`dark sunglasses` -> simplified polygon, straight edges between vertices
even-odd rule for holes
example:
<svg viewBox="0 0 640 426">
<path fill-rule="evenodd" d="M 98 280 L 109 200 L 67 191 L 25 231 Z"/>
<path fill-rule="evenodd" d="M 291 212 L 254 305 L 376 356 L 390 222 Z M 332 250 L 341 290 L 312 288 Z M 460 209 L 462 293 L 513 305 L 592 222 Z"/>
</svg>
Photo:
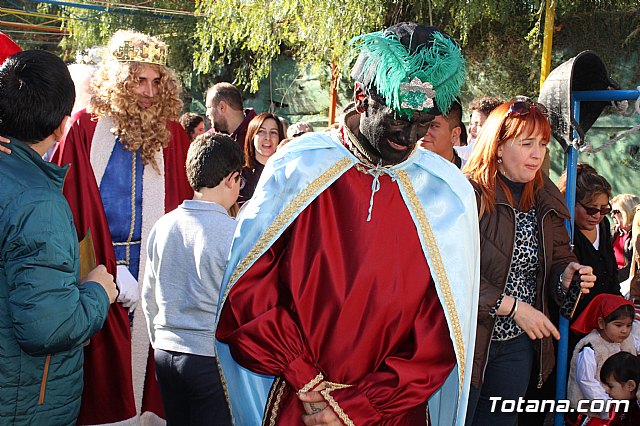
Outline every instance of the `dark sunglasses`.
<svg viewBox="0 0 640 426">
<path fill-rule="evenodd" d="M 610 212 L 613 214 L 621 214 L 621 211 L 617 209 L 614 209 Z"/>
<path fill-rule="evenodd" d="M 612 207 L 609 203 L 606 207 L 599 208 L 589 207 L 581 203 L 577 203 L 581 205 L 588 215 L 592 216 L 596 214 L 597 213 L 599 213 L 604 216 L 608 214 L 612 211 Z"/>
<path fill-rule="evenodd" d="M 528 115 L 531 111 L 532 108 L 536 108 L 540 112 L 546 116 L 547 116 L 547 110 L 545 106 L 541 104 L 532 101 L 528 98 L 523 96 L 519 96 L 513 99 L 506 116 L 509 117 L 519 117 Z"/>
</svg>

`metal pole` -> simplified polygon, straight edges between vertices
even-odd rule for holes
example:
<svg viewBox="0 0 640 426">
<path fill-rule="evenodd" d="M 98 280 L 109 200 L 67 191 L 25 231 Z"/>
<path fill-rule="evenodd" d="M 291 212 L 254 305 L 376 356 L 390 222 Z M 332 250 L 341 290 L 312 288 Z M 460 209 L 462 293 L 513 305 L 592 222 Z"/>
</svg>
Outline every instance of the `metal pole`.
<svg viewBox="0 0 640 426">
<path fill-rule="evenodd" d="M 567 377 L 568 343 L 569 333 L 569 320 L 560 315 L 559 322 L 560 339 L 558 343 L 557 369 L 556 380 L 556 400 L 566 399 Z M 570 244 L 573 250 L 574 230 L 575 198 L 578 156 L 579 152 L 575 147 L 570 146 L 567 152 L 567 163 L 566 202 L 570 215 L 570 219 L 565 221 L 565 225 L 569 234 L 570 240 Z M 580 101 L 578 101 L 572 96 L 573 109 L 575 121 L 579 123 L 580 117 Z M 554 419 L 555 426 L 560 426 L 564 425 L 564 413 L 556 413 Z M 574 130 L 572 137 L 577 138 L 577 134 Z"/>
<path fill-rule="evenodd" d="M 639 90 L 600 90 L 596 91 L 576 91 L 572 92 L 573 119 L 578 123 L 580 122 L 580 106 L 582 101 L 608 101 L 637 99 L 640 94 Z M 569 324 L 569 320 L 560 315 L 559 322 L 559 329 L 561 337 L 558 346 L 556 386 L 556 400 L 566 400 L 567 377 Z M 567 152 L 567 168 L 566 201 L 571 219 L 564 221 L 569 234 L 572 251 L 575 231 L 574 225 L 576 182 L 578 157 L 579 151 L 571 145 Z M 564 413 L 555 413 L 554 420 L 555 426 L 564 426 Z M 573 131 L 572 138 L 578 138 L 577 132 Z"/>
</svg>

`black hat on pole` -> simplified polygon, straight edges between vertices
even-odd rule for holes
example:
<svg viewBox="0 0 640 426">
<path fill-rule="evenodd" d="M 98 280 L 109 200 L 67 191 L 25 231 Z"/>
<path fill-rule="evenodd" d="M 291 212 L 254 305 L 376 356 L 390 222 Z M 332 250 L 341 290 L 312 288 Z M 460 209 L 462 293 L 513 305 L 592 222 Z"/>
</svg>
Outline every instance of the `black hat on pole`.
<svg viewBox="0 0 640 426">
<path fill-rule="evenodd" d="M 618 89 L 618 84 L 609 77 L 605 65 L 594 51 L 584 51 L 563 63 L 552 71 L 544 83 L 539 95 L 538 102 L 543 104 L 547 108 L 553 135 L 560 143 L 565 151 L 572 142 L 572 129 L 583 135 L 591 128 L 609 102 L 603 101 L 591 101 L 582 103 L 580 107 L 580 123 L 572 122 L 574 112 L 571 100 L 572 93 L 576 91 L 584 91 Z"/>
</svg>

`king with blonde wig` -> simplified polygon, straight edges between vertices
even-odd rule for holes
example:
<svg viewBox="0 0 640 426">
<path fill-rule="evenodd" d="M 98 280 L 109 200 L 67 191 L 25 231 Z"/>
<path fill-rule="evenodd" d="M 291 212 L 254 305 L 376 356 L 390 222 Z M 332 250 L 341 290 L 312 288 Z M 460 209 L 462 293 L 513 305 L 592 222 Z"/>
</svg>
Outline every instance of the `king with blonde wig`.
<svg viewBox="0 0 640 426">
<path fill-rule="evenodd" d="M 114 34 L 109 43 L 102 63 L 91 85 L 93 95 L 87 111 L 98 117 L 109 116 L 113 119 L 114 125 L 112 132 L 120 137 L 120 141 L 131 151 L 141 150 L 143 162 L 157 167 L 154 160 L 154 153 L 168 145 L 170 134 L 165 124 L 166 120 L 176 120 L 182 108 L 180 84 L 172 70 L 166 66 L 167 46 L 157 38 L 123 29 Z M 160 76 L 157 94 L 148 108 L 141 108 L 137 102 L 139 97 L 134 91 L 139 82 L 140 74 L 149 67 L 157 71 Z"/>
<path fill-rule="evenodd" d="M 187 180 L 185 164 L 190 138 L 176 120 L 181 110 L 180 87 L 173 71 L 166 66 L 167 46 L 156 38 L 129 31 L 119 31 L 114 34 L 104 53 L 102 62 L 91 83 L 91 99 L 87 108 L 74 114 L 52 160 L 60 165 L 72 164 L 65 179 L 64 194 L 72 211 L 77 234 L 81 242 L 81 260 L 94 258 L 96 264 L 103 264 L 116 279 L 120 292 L 116 303 L 112 304 L 103 329 L 93 337 L 85 349 L 84 386 L 78 424 L 99 425 L 103 424 L 134 425 L 160 422 L 164 414 L 145 322 L 141 311 L 135 312 L 147 259 L 147 241 L 153 225 L 163 214 L 174 209 L 184 200 L 194 195 Z M 128 319 L 133 311 L 133 323 Z"/>
</svg>

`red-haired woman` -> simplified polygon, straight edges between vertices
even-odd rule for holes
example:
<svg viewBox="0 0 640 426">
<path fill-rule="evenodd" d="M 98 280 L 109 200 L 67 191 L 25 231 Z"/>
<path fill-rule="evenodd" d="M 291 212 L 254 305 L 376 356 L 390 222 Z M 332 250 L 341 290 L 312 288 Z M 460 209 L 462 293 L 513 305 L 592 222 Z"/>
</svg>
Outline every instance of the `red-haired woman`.
<svg viewBox="0 0 640 426">
<path fill-rule="evenodd" d="M 595 278 L 590 267 L 578 264 L 569 247 L 569 240 L 563 221 L 569 215 L 560 192 L 541 170 L 551 132 L 543 107 L 524 97 L 518 97 L 497 107 L 488 117 L 471 156 L 464 169 L 476 191 L 479 206 L 481 253 L 481 275 L 477 333 L 467 425 L 516 425 L 518 413 L 502 409 L 495 397 L 516 401 L 525 395 L 534 362 L 534 345 L 537 349 L 537 368 L 539 385 L 545 380 L 555 365 L 552 338 L 559 338 L 559 332 L 549 318 L 549 306 L 553 298 L 557 304 L 562 301 L 575 272 L 581 273 L 583 292 L 593 285 Z"/>
<path fill-rule="evenodd" d="M 242 177 L 245 185 L 241 187 L 238 203 L 241 205 L 252 197 L 260 176 L 269 157 L 274 154 L 278 145 L 285 137 L 283 126 L 281 120 L 273 114 L 269 113 L 261 113 L 252 119 L 249 123 L 246 135 L 244 148 L 245 158 L 245 164 L 242 171 Z"/>
</svg>

